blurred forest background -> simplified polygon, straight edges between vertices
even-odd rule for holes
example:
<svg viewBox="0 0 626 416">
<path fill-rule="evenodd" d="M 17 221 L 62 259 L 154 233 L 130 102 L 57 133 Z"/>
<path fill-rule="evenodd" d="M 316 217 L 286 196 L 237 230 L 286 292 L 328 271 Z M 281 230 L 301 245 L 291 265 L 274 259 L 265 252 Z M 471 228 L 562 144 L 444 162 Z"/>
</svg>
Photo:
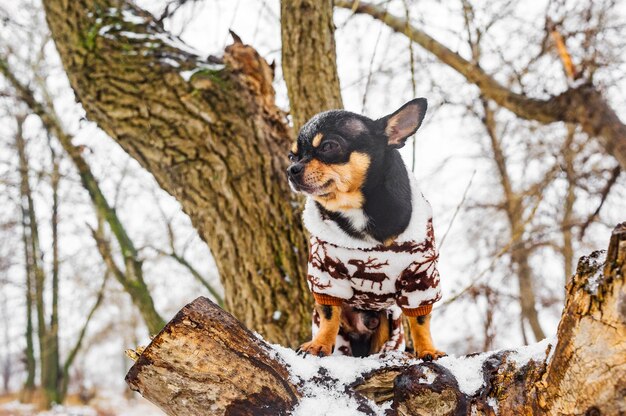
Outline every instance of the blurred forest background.
<svg viewBox="0 0 626 416">
<path fill-rule="evenodd" d="M 376 118 L 414 97 L 427 96 L 430 110 L 416 138 L 401 151 L 433 207 L 444 298 L 434 310 L 434 338 L 444 351 L 457 355 L 531 343 L 553 335 L 561 313 L 566 279 L 574 273 L 578 256 L 606 246 L 612 227 L 625 219 L 626 205 L 626 126 L 626 28 L 626 2 L 617 0 L 479 1 L 390 0 L 370 2 L 330 1 L 200 0 L 76 1 L 67 15 L 60 13 L 60 2 L 23 0 L 0 3 L 0 207 L 0 403 L 0 414 L 29 414 L 15 400 L 48 406 L 65 401 L 98 407 L 101 414 L 149 414 L 156 411 L 134 402 L 122 380 L 131 362 L 123 351 L 145 343 L 184 305 L 199 295 L 208 296 L 272 342 L 294 346 L 307 337 L 311 301 L 304 283 L 305 238 L 298 218 L 302 200 L 290 193 L 283 174 L 292 131 L 321 109 L 341 107 Z M 273 66 L 256 63 L 252 73 L 235 59 L 251 52 L 236 42 L 240 38 Z M 318 25 L 306 26 L 308 12 Z M 96 13 L 94 27 L 83 26 Z M 223 49 L 235 41 L 223 59 Z M 189 96 L 178 93 L 188 85 Z"/>
</svg>

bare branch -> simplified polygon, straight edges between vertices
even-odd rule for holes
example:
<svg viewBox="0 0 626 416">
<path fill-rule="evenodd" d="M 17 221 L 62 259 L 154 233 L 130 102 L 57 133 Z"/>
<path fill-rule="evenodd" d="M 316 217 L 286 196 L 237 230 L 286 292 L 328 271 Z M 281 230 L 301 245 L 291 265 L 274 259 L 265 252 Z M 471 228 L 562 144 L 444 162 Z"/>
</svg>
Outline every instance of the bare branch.
<svg viewBox="0 0 626 416">
<path fill-rule="evenodd" d="M 613 155 L 619 162 L 622 168 L 626 168 L 626 127 L 598 90 L 590 82 L 566 90 L 562 94 L 545 99 L 536 99 L 515 92 L 502 85 L 480 67 L 467 60 L 415 26 L 411 26 L 405 19 L 386 12 L 382 7 L 361 1 L 345 0 L 336 0 L 335 5 L 342 8 L 354 9 L 356 13 L 366 14 L 382 22 L 395 31 L 410 37 L 415 42 L 434 55 L 442 62 L 456 71 L 480 89 L 481 94 L 524 119 L 533 120 L 546 124 L 558 121 L 570 122 L 580 125 L 589 136 L 598 138 L 608 154 Z"/>
<path fill-rule="evenodd" d="M 585 221 L 581 226 L 579 234 L 581 240 L 584 236 L 588 227 L 598 216 L 613 186 L 617 181 L 622 171 L 621 166 L 618 165 L 611 171 L 610 176 L 600 193 L 600 201 L 596 209 Z"/>
</svg>

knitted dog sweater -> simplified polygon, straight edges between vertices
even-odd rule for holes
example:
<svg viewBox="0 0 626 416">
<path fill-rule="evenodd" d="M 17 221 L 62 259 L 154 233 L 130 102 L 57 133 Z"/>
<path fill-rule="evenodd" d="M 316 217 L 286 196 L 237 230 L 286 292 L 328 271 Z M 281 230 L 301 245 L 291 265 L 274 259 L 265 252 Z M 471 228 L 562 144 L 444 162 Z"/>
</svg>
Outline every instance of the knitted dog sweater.
<svg viewBox="0 0 626 416">
<path fill-rule="evenodd" d="M 390 244 L 385 245 L 373 239 L 354 238 L 341 229 L 334 221 L 324 215 L 312 199 L 307 200 L 303 216 L 305 226 L 311 234 L 307 276 L 309 287 L 318 303 L 324 305 L 340 305 L 344 303 L 360 309 L 386 311 L 392 323 L 392 336 L 382 350 L 404 349 L 404 339 L 401 322 L 401 311 L 410 316 L 420 316 L 429 314 L 433 304 L 440 299 L 439 276 L 437 268 L 438 255 L 434 242 L 431 207 L 420 191 L 414 178 L 409 174 L 411 183 L 412 213 L 407 229 Z M 336 345 L 336 351 L 350 355 L 339 335 Z M 313 333 L 317 333 L 316 319 L 314 315 Z"/>
</svg>

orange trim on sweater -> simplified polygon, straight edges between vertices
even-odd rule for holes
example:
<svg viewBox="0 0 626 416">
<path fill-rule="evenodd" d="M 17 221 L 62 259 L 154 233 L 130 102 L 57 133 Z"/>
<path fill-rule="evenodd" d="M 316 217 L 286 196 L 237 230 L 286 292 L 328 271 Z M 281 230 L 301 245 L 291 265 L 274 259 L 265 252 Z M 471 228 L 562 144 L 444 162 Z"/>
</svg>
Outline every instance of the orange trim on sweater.
<svg viewBox="0 0 626 416">
<path fill-rule="evenodd" d="M 341 306 L 344 300 L 343 299 L 331 296 L 330 295 L 320 294 L 313 292 L 313 295 L 317 304 L 322 305 L 337 306 Z"/>
<path fill-rule="evenodd" d="M 431 313 L 433 306 L 431 303 L 430 305 L 426 305 L 411 309 L 404 309 L 403 307 L 403 312 L 406 316 L 411 317 L 425 316 Z"/>
</svg>

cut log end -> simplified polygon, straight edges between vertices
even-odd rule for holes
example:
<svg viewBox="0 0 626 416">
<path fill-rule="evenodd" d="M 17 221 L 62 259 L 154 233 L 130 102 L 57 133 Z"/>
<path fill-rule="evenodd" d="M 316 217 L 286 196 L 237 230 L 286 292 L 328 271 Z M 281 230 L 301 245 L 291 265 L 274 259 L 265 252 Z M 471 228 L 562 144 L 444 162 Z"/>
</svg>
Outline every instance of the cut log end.
<svg viewBox="0 0 626 416">
<path fill-rule="evenodd" d="M 157 405 L 168 414 L 184 415 L 207 414 L 284 414 L 296 404 L 299 394 L 295 386 L 288 381 L 289 373 L 285 365 L 277 359 L 267 345 L 261 341 L 233 317 L 206 298 L 200 297 L 182 309 L 151 342 L 127 374 L 126 381 L 130 387 Z"/>
</svg>

